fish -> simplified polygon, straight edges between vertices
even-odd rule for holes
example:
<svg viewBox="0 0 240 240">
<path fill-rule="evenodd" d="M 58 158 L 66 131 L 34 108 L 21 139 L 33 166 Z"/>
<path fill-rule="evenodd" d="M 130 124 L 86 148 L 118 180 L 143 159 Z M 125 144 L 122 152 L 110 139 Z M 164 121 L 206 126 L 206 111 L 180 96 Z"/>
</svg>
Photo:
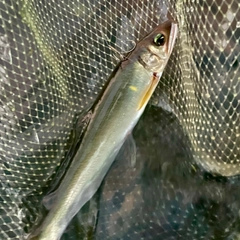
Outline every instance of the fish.
<svg viewBox="0 0 240 240">
<path fill-rule="evenodd" d="M 144 38 L 137 43 L 135 47 L 120 63 L 111 76 L 103 93 L 95 105 L 92 110 L 91 118 L 84 134 L 81 144 L 74 157 L 66 173 L 57 190 L 51 195 L 47 196 L 46 201 L 53 202 L 52 206 L 40 227 L 27 239 L 52 240 L 56 240 L 60 239 L 64 231 L 72 219 L 82 207 L 87 202 L 93 197 L 125 141 L 137 123 L 143 112 L 160 79 L 174 47 L 178 29 L 176 22 L 169 20 L 158 26 Z"/>
</svg>

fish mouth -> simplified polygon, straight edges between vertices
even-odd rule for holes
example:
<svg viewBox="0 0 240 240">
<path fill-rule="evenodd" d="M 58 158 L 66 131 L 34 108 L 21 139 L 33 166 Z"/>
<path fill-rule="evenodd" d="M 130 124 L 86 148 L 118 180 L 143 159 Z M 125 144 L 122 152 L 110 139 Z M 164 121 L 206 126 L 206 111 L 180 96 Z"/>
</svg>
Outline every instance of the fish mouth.
<svg viewBox="0 0 240 240">
<path fill-rule="evenodd" d="M 174 22 L 171 23 L 171 28 L 169 36 L 168 47 L 168 52 L 170 55 L 172 51 L 175 44 L 175 39 L 176 41 L 178 31 L 178 27 L 176 23 Z"/>
<path fill-rule="evenodd" d="M 145 107 L 152 95 L 155 90 L 156 86 L 158 85 L 159 79 L 160 78 L 159 74 L 155 73 L 153 73 L 153 76 L 149 85 L 149 86 L 146 91 L 141 100 L 137 109 L 137 110 L 141 110 L 144 106 Z"/>
</svg>

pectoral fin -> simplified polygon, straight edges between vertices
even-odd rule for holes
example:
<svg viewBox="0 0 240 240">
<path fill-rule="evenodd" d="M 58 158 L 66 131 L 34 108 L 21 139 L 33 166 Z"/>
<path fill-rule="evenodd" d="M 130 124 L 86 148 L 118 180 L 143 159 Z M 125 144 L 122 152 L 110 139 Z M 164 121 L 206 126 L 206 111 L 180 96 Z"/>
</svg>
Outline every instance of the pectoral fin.
<svg viewBox="0 0 240 240">
<path fill-rule="evenodd" d="M 153 75 L 153 76 L 150 84 L 148 88 L 144 94 L 140 102 L 137 110 L 139 110 L 143 107 L 145 107 L 152 95 L 159 81 L 160 77 L 154 74 Z"/>
</svg>

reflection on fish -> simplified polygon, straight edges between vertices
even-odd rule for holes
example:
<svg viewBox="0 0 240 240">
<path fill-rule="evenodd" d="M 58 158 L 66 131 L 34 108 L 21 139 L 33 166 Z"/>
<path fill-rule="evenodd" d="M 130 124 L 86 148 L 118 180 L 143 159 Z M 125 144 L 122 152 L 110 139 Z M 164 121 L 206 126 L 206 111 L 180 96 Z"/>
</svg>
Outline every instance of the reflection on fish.
<svg viewBox="0 0 240 240">
<path fill-rule="evenodd" d="M 137 44 L 135 48 L 119 66 L 111 77 L 110 81 L 103 94 L 93 109 L 93 113 L 91 119 L 84 136 L 82 143 L 73 160 L 65 176 L 56 192 L 48 196 L 44 201 L 54 203 L 41 227 L 35 234 L 40 234 L 33 239 L 49 240 L 47 239 L 55 240 L 59 239 L 70 221 L 86 202 L 94 195 L 128 135 L 137 123 L 157 85 L 174 46 L 177 32 L 177 25 L 171 21 L 167 21 L 157 27 L 147 36 Z"/>
</svg>

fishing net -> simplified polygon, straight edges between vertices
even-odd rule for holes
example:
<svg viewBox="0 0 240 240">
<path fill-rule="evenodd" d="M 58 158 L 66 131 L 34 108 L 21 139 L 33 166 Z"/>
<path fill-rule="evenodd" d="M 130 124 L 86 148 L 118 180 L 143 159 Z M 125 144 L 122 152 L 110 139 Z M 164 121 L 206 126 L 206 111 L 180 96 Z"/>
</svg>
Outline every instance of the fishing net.
<svg viewBox="0 0 240 240">
<path fill-rule="evenodd" d="M 214 1 L 192 0 L 72 0 L 0 0 L 0 7 L 0 219 L 0 239 L 25 239 L 42 221 L 48 212 L 42 204 L 42 198 L 57 187 L 81 141 L 80 136 L 85 126 L 83 120 L 116 65 L 124 55 L 134 47 L 134 43 L 167 19 L 168 12 L 177 21 L 179 28 L 178 38 L 172 54 L 159 85 L 148 107 L 133 132 L 137 148 L 136 165 L 129 164 L 129 144 L 125 143 L 97 193 L 74 218 L 63 235 L 62 239 L 208 239 L 240 239 L 240 193 L 239 189 L 240 157 L 239 115 L 240 109 L 239 41 L 240 31 L 239 0 L 218 0 Z"/>
</svg>

